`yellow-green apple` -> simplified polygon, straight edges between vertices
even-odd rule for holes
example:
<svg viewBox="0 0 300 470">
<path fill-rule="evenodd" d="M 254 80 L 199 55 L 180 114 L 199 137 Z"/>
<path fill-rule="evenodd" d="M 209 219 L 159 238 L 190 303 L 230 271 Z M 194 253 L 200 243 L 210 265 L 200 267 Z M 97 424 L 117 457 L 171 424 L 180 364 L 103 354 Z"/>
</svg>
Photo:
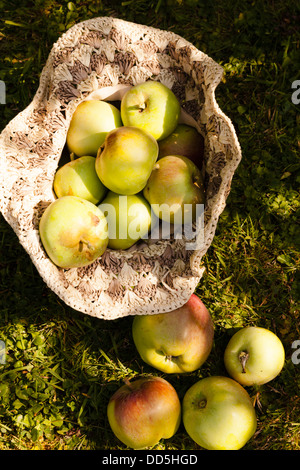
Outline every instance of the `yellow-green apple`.
<svg viewBox="0 0 300 470">
<path fill-rule="evenodd" d="M 202 379 L 193 384 L 184 395 L 182 403 L 182 417 L 184 426 L 189 436 L 200 446 L 208 450 L 238 450 L 245 446 L 245 445 L 255 433 L 257 425 L 255 409 L 247 392 L 239 383 L 228 377 L 215 376 L 211 376 Z"/>
<path fill-rule="evenodd" d="M 244 386 L 261 385 L 273 380 L 281 371 L 284 365 L 285 359 L 285 351 L 282 343 L 278 336 L 269 330 L 261 327 L 249 326 L 241 329 L 234 334 L 229 341 L 225 350 L 224 357 L 224 361 L 227 372 L 234 379 Z"/>
<path fill-rule="evenodd" d="M 185 156 L 192 160 L 198 168 L 202 168 L 204 153 L 204 138 L 195 127 L 182 123 L 180 123 L 171 134 L 164 139 L 158 142 L 159 146 L 159 159 L 165 156 L 174 155 L 180 155 Z"/>
<path fill-rule="evenodd" d="M 145 198 L 150 204 L 155 215 L 161 219 L 168 222 L 177 224 L 195 221 L 197 212 L 197 206 L 203 205 L 205 201 L 204 188 L 202 175 L 198 167 L 187 157 L 178 155 L 172 155 L 163 157 L 156 162 L 151 173 L 143 192 Z"/>
<path fill-rule="evenodd" d="M 97 205 L 104 197 L 107 192 L 107 189 L 99 179 L 95 169 L 95 157 L 89 156 L 82 156 L 66 163 L 57 170 L 55 174 L 53 186 L 55 194 L 58 198 L 63 196 L 70 195 L 77 196 L 87 200 Z"/>
<path fill-rule="evenodd" d="M 87 266 L 103 254 L 107 247 L 108 241 L 108 228 L 106 219 L 102 211 L 95 205 L 89 201 L 75 196 L 64 196 L 57 199 L 50 204 L 43 213 L 39 225 L 39 232 L 42 243 L 47 254 L 54 264 L 64 269 Z"/>
<path fill-rule="evenodd" d="M 118 439 L 128 447 L 136 450 L 154 446 L 162 439 L 167 439 L 172 437 L 178 429 L 181 419 L 181 404 L 177 393 L 175 389 L 169 382 L 162 378 L 153 376 L 148 376 L 136 380 L 132 382 L 128 382 L 117 390 L 110 399 L 107 408 L 107 414 L 109 423 L 113 432 Z"/>
<path fill-rule="evenodd" d="M 104 214 L 108 222 L 109 238 L 108 247 L 112 249 L 127 249 L 148 233 L 151 225 L 151 209 L 148 203 L 145 199 L 142 194 L 127 195 L 122 195 L 109 191 L 102 203 L 98 206 Z"/>
<path fill-rule="evenodd" d="M 122 126 L 122 123 L 119 110 L 113 105 L 107 102 L 99 100 L 87 100 L 80 103 L 75 110 L 72 116 L 67 134 L 67 144 L 69 151 L 77 156 L 81 156 L 90 155 L 96 157 L 98 149 L 103 143 L 108 132 L 118 127 Z"/>
<path fill-rule="evenodd" d="M 201 367 L 208 357 L 211 351 L 213 345 L 214 331 L 214 327 L 212 319 L 208 310 L 196 294 L 192 294 L 189 300 L 182 306 L 170 312 L 152 315 L 138 315 L 134 317 L 132 327 L 133 340 L 138 351 L 143 361 L 155 368 L 166 373 L 182 373 L 191 372 Z"/>
<path fill-rule="evenodd" d="M 149 132 L 157 140 L 165 139 L 175 128 L 178 122 L 181 110 L 179 101 L 170 89 L 159 81 L 149 80 L 148 81 L 135 85 L 126 92 L 121 101 L 121 109 L 120 107 L 122 121 L 125 126 L 132 126 L 139 127 Z"/>
<path fill-rule="evenodd" d="M 139 128 L 122 126 L 108 133 L 105 139 L 103 146 L 99 148 L 96 160 L 96 171 L 100 179 L 105 186 L 112 191 L 119 194 L 131 195 L 140 192 L 144 187 L 150 175 L 158 156 L 158 144 L 151 134 Z"/>
</svg>

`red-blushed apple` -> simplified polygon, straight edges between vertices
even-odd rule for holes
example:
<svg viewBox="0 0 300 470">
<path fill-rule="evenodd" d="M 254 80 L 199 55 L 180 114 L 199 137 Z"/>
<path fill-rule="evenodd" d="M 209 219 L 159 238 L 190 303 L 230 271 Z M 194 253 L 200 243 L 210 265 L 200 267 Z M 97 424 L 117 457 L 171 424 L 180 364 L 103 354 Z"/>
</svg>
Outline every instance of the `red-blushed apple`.
<svg viewBox="0 0 300 470">
<path fill-rule="evenodd" d="M 166 313 L 147 315 L 138 315 L 134 317 L 132 327 L 133 340 L 138 351 L 143 361 L 155 368 L 166 373 L 182 373 L 191 372 L 201 367 L 203 363 L 207 360 L 213 346 L 214 330 L 214 326 L 210 313 L 206 307 L 196 294 L 192 294 L 189 300 L 181 307 Z"/>
<path fill-rule="evenodd" d="M 110 191 L 98 207 L 103 211 L 108 223 L 109 237 L 108 248 L 115 249 L 124 250 L 129 248 L 141 238 L 147 234 L 151 225 L 151 209 L 148 203 L 145 199 L 142 194 L 126 195 L 120 195 Z"/>
<path fill-rule="evenodd" d="M 282 343 L 278 336 L 269 330 L 261 327 L 250 326 L 241 329 L 234 334 L 229 341 L 225 350 L 224 357 L 224 361 L 227 372 L 232 378 L 244 386 L 261 385 L 273 380 L 281 371 L 284 365 L 285 359 L 285 351 Z"/>
<path fill-rule="evenodd" d="M 175 389 L 169 382 L 162 378 L 153 376 L 143 377 L 132 382 L 128 382 L 117 390 L 110 399 L 107 408 L 107 415 L 110 426 L 116 437 L 129 448 L 137 449 L 144 449 L 156 445 L 162 438 L 165 439 L 171 438 L 177 431 L 181 420 L 181 404 L 177 393 Z"/>
<path fill-rule="evenodd" d="M 201 172 L 189 158 L 178 155 L 171 156 L 166 156 L 158 160 L 155 164 L 143 192 L 144 196 L 150 204 L 155 215 L 164 221 L 177 224 L 186 224 L 196 221 L 197 207 L 205 204 L 204 186 Z"/>
<path fill-rule="evenodd" d="M 55 194 L 58 198 L 66 195 L 77 196 L 87 200 L 94 204 L 98 204 L 103 199 L 107 192 L 107 189 L 99 179 L 95 169 L 95 157 L 89 156 L 82 156 L 66 163 L 57 170 L 55 174 L 53 186 Z"/>
<path fill-rule="evenodd" d="M 127 127 L 123 126 L 110 132 L 106 137 L 103 146 L 99 149 L 96 160 L 96 171 L 103 184 L 110 190 L 118 194 L 130 195 L 139 193 L 144 187 L 150 175 L 158 156 L 158 144 L 152 135 L 141 129 L 134 127 Z"/>
<path fill-rule="evenodd" d="M 179 102 L 172 90 L 160 82 L 152 79 L 134 86 L 126 92 L 121 101 L 121 116 L 124 126 L 134 126 L 143 129 L 151 134 L 158 141 L 168 136 L 175 128 L 178 122 L 181 110 Z"/>
<path fill-rule="evenodd" d="M 69 127 L 66 140 L 69 151 L 79 157 L 82 156 L 88 155 L 96 157 L 98 149 L 103 143 L 108 132 L 123 125 L 122 124 L 119 110 L 113 105 L 104 101 L 98 100 L 87 100 L 80 103 L 75 110 L 72 116 Z"/>
<path fill-rule="evenodd" d="M 187 391 L 184 396 L 182 403 L 182 417 L 184 426 L 189 436 L 200 446 L 208 450 L 238 450 L 245 446 L 245 445 L 255 433 L 257 426 L 257 422 L 255 410 L 247 391 L 237 382 L 230 378 L 218 376 L 211 376 L 202 379 L 193 384 Z"/>
<path fill-rule="evenodd" d="M 164 139 L 158 142 L 159 146 L 159 159 L 165 156 L 174 155 L 180 155 L 188 157 L 200 169 L 202 168 L 204 155 L 204 139 L 197 129 L 189 125 L 182 123 L 180 123 L 170 135 Z"/>
<path fill-rule="evenodd" d="M 47 254 L 54 264 L 65 269 L 86 266 L 90 264 L 103 254 L 107 247 L 108 241 L 108 227 L 106 219 L 102 211 L 94 204 L 84 199 L 74 196 L 64 196 L 52 202 L 46 209 L 40 218 L 39 229 L 40 237 L 44 248 Z"/>
</svg>

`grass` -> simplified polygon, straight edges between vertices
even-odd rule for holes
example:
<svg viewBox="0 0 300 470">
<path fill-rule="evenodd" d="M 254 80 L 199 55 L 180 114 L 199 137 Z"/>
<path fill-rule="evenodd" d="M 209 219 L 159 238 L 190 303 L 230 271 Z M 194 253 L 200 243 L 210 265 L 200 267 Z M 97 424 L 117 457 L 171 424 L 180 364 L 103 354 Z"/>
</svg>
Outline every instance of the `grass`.
<svg viewBox="0 0 300 470">
<path fill-rule="evenodd" d="M 299 180 L 299 106 L 292 102 L 292 83 L 300 78 L 299 3 L 294 1 L 201 1 L 189 0 L 85 1 L 25 0 L 21 2 L 0 0 L 0 40 L 1 62 L 0 79 L 6 83 L 6 105 L 0 105 L 0 125 L 1 129 L 31 101 L 38 86 L 39 75 L 53 44 L 61 33 L 77 22 L 97 16 L 112 16 L 173 31 L 181 35 L 212 57 L 224 67 L 225 76 L 217 91 L 217 99 L 221 107 L 233 121 L 242 147 L 243 159 L 234 177 L 226 208 L 221 216 L 215 238 L 205 258 L 206 273 L 195 291 L 209 308 L 215 324 L 215 342 L 210 356 L 201 369 L 193 373 L 165 377 L 173 384 L 181 399 L 187 388 L 200 378 L 210 375 L 224 375 L 223 354 L 227 342 L 236 329 L 248 325 L 262 326 L 272 330 L 281 338 L 286 352 L 286 361 L 282 373 L 267 385 L 246 388 L 256 405 L 258 421 L 257 434 L 245 445 L 244 450 L 299 450 L 300 412 L 300 365 L 292 361 L 293 342 L 300 339 L 299 290 Z M 9 225 L 0 219 L 0 340 L 5 342 L 7 357 L 6 364 L 0 366 L 0 449 L 124 449 L 123 445 L 112 434 L 106 418 L 106 407 L 110 396 L 122 384 L 125 377 L 132 378 L 145 374 L 163 375 L 143 363 L 136 352 L 131 335 L 132 317 L 111 321 L 98 320 L 68 308 L 42 281 Z M 158 444 L 155 449 L 198 450 L 198 446 L 189 438 L 181 425 L 175 436 Z"/>
</svg>

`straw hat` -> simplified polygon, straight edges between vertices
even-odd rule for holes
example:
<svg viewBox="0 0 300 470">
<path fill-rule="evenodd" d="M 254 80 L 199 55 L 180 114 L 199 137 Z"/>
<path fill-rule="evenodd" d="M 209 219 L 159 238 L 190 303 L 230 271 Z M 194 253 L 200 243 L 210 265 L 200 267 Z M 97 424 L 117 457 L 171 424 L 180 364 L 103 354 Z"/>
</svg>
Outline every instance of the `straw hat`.
<svg viewBox="0 0 300 470">
<path fill-rule="evenodd" d="M 215 90 L 223 75 L 222 67 L 179 35 L 170 32 L 109 17 L 101 17 L 78 23 L 61 36 L 53 46 L 41 75 L 39 87 L 30 105 L 7 124 L 0 137 L 0 209 L 5 219 L 11 226 L 46 284 L 68 305 L 78 311 L 103 319 L 114 319 L 130 315 L 152 314 L 170 311 L 183 305 L 194 291 L 204 272 L 202 260 L 212 242 L 220 215 L 224 209 L 234 173 L 241 159 L 241 150 L 232 122 L 220 109 L 215 98 Z M 66 141 L 67 130 L 74 110 L 81 101 L 93 98 L 110 100 L 120 98 L 127 88 L 149 79 L 157 80 L 168 86 L 179 99 L 182 109 L 181 120 L 195 126 L 205 138 L 205 164 L 203 168 L 206 193 L 205 209 L 203 215 L 204 229 L 197 232 L 192 243 L 184 237 L 162 237 L 140 241 L 129 250 L 121 251 L 107 249 L 104 254 L 90 265 L 82 268 L 64 269 L 55 266 L 46 255 L 39 236 L 39 220 L 46 207 L 54 200 L 53 181 Z"/>
</svg>

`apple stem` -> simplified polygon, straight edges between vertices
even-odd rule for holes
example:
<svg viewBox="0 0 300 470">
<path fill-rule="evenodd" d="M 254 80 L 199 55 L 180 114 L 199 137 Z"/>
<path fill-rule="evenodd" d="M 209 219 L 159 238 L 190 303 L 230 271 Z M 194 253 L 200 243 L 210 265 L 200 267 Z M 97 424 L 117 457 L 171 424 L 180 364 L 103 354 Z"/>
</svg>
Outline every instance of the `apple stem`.
<svg viewBox="0 0 300 470">
<path fill-rule="evenodd" d="M 249 353 L 245 351 L 242 351 L 239 355 L 239 360 L 241 364 L 242 368 L 242 373 L 246 373 L 246 369 L 245 368 L 247 361 L 249 358 Z"/>
<path fill-rule="evenodd" d="M 132 391 L 133 388 L 131 383 L 129 379 L 125 377 L 124 380 L 125 385 L 127 385 Z"/>
<path fill-rule="evenodd" d="M 198 403 L 198 408 L 201 409 L 205 408 L 207 403 L 207 400 L 205 399 L 201 399 Z"/>
<path fill-rule="evenodd" d="M 165 360 L 168 361 L 176 360 L 179 356 L 169 355 L 165 355 Z"/>
<path fill-rule="evenodd" d="M 88 249 L 92 249 L 93 248 L 91 244 L 86 240 L 82 239 L 84 240 L 80 240 L 79 243 L 79 252 L 82 252 L 83 248 L 83 246 L 84 244 L 88 246 L 87 247 Z"/>
</svg>

